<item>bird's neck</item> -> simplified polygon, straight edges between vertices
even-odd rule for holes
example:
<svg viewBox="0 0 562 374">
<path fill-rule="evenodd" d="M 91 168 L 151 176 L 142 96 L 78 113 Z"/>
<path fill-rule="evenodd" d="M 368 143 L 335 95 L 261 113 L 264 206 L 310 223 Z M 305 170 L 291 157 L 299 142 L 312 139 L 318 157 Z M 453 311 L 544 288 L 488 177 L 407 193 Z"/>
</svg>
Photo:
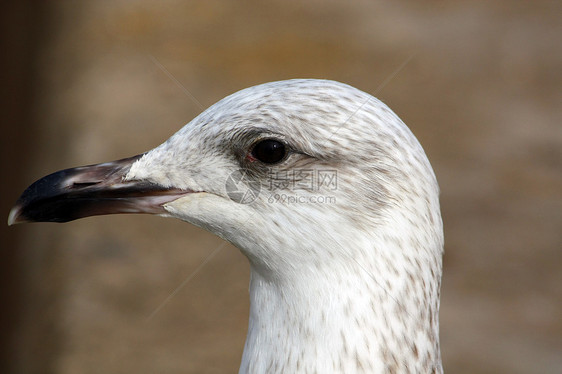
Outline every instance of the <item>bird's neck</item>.
<svg viewBox="0 0 562 374">
<path fill-rule="evenodd" d="M 337 261 L 337 268 L 305 264 L 293 269 L 289 275 L 274 279 L 252 264 L 250 288 L 250 300 L 251 304 L 249 327 L 240 373 L 316 373 L 441 372 L 438 325 L 439 292 L 441 268 L 440 257 L 436 263 L 424 258 L 400 259 L 401 253 L 387 248 L 388 258 L 379 252 L 375 258 L 356 258 L 349 261 Z M 398 262 L 404 266 L 392 266 Z"/>
</svg>

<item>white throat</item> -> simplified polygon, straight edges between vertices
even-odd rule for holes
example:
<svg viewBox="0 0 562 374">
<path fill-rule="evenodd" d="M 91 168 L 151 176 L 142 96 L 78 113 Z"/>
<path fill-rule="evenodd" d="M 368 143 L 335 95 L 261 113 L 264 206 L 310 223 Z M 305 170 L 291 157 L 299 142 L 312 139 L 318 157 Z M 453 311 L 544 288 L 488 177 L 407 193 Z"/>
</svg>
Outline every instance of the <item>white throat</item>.
<svg viewBox="0 0 562 374">
<path fill-rule="evenodd" d="M 250 288 L 250 321 L 240 373 L 377 373 L 442 372 L 438 331 L 438 318 L 441 265 L 440 248 L 431 248 L 432 237 L 425 243 L 418 237 L 409 236 L 408 230 L 399 230 L 399 234 L 388 231 L 351 240 L 355 235 L 348 236 L 345 258 L 318 263 L 309 263 L 306 259 L 298 266 L 294 262 L 277 276 L 271 276 L 271 270 L 264 271 L 261 264 L 252 264 Z M 327 241 L 338 247 L 342 241 L 334 242 L 337 233 L 329 234 Z M 300 252 L 307 252 L 309 248 L 300 248 Z"/>
</svg>

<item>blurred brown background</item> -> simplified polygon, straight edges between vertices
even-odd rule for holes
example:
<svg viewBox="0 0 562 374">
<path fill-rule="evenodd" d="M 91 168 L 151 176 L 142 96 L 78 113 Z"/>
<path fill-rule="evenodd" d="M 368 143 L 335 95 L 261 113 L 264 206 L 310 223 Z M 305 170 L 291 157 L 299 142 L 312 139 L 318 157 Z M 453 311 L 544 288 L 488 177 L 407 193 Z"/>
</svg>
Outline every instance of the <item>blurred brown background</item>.
<svg viewBox="0 0 562 374">
<path fill-rule="evenodd" d="M 408 124 L 424 146 L 440 181 L 446 240 L 441 316 L 442 352 L 446 371 L 453 373 L 559 373 L 562 367 L 562 54 L 560 43 L 562 6 L 557 1 L 432 2 L 333 1 L 118 1 L 16 2 L 2 6 L 2 190 L 1 213 L 4 217 L 25 187 L 39 177 L 62 168 L 111 160 L 137 154 L 156 146 L 202 111 L 166 73 L 181 83 L 204 107 L 239 89 L 269 81 L 301 77 L 338 79 L 381 98 Z M 67 224 L 1 225 L 1 373 L 236 373 L 243 348 L 248 316 L 248 262 L 229 244 L 184 286 L 176 289 L 222 241 L 188 224 L 156 217 L 128 215 L 89 218 Z"/>
</svg>

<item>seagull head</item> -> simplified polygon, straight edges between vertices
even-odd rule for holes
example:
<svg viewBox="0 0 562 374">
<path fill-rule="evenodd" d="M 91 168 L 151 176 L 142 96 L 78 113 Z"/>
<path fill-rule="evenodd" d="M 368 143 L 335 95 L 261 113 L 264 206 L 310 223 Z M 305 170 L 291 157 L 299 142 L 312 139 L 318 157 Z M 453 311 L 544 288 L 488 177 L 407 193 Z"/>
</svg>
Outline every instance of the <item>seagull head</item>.
<svg viewBox="0 0 562 374">
<path fill-rule="evenodd" d="M 158 147 L 141 155 L 117 161 L 59 171 L 39 180 L 25 190 L 10 214 L 9 224 L 31 221 L 64 222 L 87 216 L 118 213 L 148 213 L 175 217 L 206 229 L 231 242 L 241 249 L 256 266 L 275 271 L 280 266 L 323 262 L 319 259 L 349 254 L 350 242 L 373 239 L 373 235 L 393 235 L 384 229 L 391 222 L 404 233 L 422 227 L 433 240 L 439 240 L 440 223 L 435 176 L 420 145 L 408 129 L 388 107 L 370 95 L 344 84 L 326 80 L 291 80 L 269 83 L 245 89 L 225 98 L 209 108 Z M 403 221 L 417 217 L 409 226 Z"/>
</svg>

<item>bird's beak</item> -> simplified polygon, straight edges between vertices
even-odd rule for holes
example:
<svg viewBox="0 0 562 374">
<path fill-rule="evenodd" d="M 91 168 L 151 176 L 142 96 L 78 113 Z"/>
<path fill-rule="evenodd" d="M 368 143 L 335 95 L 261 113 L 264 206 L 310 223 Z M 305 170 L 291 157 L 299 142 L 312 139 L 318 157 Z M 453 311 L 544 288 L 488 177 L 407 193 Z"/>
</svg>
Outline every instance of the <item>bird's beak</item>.
<svg viewBox="0 0 562 374">
<path fill-rule="evenodd" d="M 191 192 L 172 188 L 167 188 L 151 182 L 132 180 L 124 180 L 133 163 L 143 155 L 133 157 L 112 162 L 62 170 L 41 178 L 26 189 L 20 197 L 10 212 L 8 220 L 9 225 L 26 222 L 65 222 L 89 216 L 122 213 L 137 213 L 166 214 L 163 205 L 179 198 Z"/>
</svg>

